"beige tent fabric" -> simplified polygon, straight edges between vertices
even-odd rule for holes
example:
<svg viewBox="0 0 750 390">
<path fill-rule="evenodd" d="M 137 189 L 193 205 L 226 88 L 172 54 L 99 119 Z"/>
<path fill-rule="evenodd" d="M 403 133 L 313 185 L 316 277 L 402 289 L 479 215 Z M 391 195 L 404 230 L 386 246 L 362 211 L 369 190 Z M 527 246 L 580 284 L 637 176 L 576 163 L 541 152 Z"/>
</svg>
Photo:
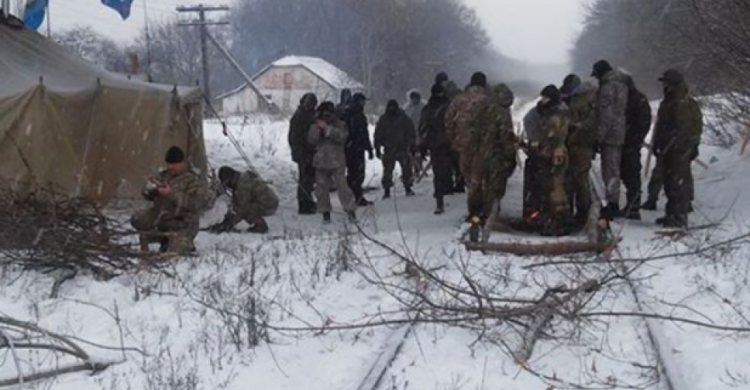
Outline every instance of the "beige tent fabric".
<svg viewBox="0 0 750 390">
<path fill-rule="evenodd" d="M 189 88 L 184 89 L 129 80 L 125 77 L 102 70 L 69 53 L 35 32 L 12 28 L 0 22 L 0 187 L 9 188 L 22 195 L 43 189 L 67 196 L 80 196 L 105 203 L 115 200 L 137 199 L 146 178 L 154 174 L 164 163 L 164 154 L 170 146 L 177 145 L 185 150 L 192 165 L 205 176 L 207 167 L 205 146 L 202 130 L 202 95 L 199 89 Z"/>
</svg>

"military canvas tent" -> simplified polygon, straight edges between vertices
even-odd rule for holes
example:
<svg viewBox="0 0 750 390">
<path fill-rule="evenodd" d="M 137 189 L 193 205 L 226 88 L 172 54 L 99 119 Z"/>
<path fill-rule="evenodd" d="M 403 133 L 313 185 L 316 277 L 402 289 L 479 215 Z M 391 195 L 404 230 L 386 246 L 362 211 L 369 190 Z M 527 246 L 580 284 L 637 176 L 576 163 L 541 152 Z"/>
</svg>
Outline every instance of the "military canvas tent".
<svg viewBox="0 0 750 390">
<path fill-rule="evenodd" d="M 169 146 L 176 145 L 186 150 L 191 164 L 205 176 L 207 162 L 202 129 L 202 94 L 200 90 L 145 83 L 103 70 L 72 54 L 35 32 L 6 25 L 0 19 L 0 186 L 23 195 L 42 190 L 71 197 L 81 197 L 105 203 L 113 200 L 136 199 L 146 178 L 164 163 L 164 155 Z"/>
</svg>

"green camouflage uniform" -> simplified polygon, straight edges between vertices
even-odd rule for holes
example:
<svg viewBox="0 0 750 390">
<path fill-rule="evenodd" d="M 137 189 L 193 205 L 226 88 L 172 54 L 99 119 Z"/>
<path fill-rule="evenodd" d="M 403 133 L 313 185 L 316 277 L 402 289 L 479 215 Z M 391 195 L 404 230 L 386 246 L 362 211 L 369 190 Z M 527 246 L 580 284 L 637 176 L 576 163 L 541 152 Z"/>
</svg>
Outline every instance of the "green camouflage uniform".
<svg viewBox="0 0 750 390">
<path fill-rule="evenodd" d="M 516 139 L 513 129 L 513 123 L 510 109 L 514 100 L 513 92 L 504 84 L 500 84 L 492 89 L 492 94 L 487 104 L 482 107 L 478 114 L 472 127 L 475 132 L 472 137 L 472 150 L 477 152 L 468 182 L 469 204 L 469 209 L 478 211 L 485 217 L 489 217 L 499 213 L 499 202 L 505 195 L 507 184 L 507 180 L 512 174 L 516 165 Z"/>
<path fill-rule="evenodd" d="M 541 112 L 544 137 L 539 146 L 539 152 L 542 162 L 545 177 L 543 181 L 544 192 L 547 198 L 542 211 L 542 215 L 544 223 L 544 234 L 558 235 L 567 227 L 570 212 L 568 200 L 566 193 L 566 178 L 569 160 L 566 144 L 570 119 L 567 107 L 562 103 L 556 106 L 541 108 Z"/>
<path fill-rule="evenodd" d="M 570 119 L 570 125 L 567 143 L 570 162 L 568 175 L 569 181 L 569 202 L 571 206 L 575 206 L 577 219 L 585 220 L 592 204 L 592 191 L 590 179 L 590 174 L 596 141 L 596 117 L 595 102 L 597 90 L 595 86 L 585 84 L 580 87 L 580 91 L 572 96 L 569 109 Z"/>
<path fill-rule="evenodd" d="M 252 225 L 260 218 L 273 215 L 278 210 L 279 200 L 276 194 L 270 186 L 260 178 L 248 173 L 244 173 L 239 176 L 236 189 L 232 191 L 232 203 L 231 208 L 226 215 L 222 224 L 228 227 L 233 227 L 243 220 Z"/>
<path fill-rule="evenodd" d="M 453 150 L 457 152 L 459 156 L 459 163 L 462 176 L 467 181 L 472 175 L 472 170 L 475 165 L 481 166 L 481 159 L 475 149 L 471 148 L 472 137 L 475 132 L 483 132 L 487 129 L 475 129 L 474 127 L 477 123 L 475 120 L 482 107 L 488 103 L 489 93 L 488 89 L 480 86 L 472 86 L 465 92 L 457 96 L 451 103 L 446 113 L 446 133 L 451 143 Z M 468 213 L 475 215 L 483 211 L 478 209 L 470 209 Z"/>
<path fill-rule="evenodd" d="M 205 195 L 199 174 L 189 169 L 178 175 L 173 175 L 166 170 L 160 171 L 156 178 L 158 182 L 171 187 L 171 194 L 166 197 L 161 197 L 158 193 L 158 189 L 148 185 L 142 193 L 146 200 L 153 202 L 153 206 L 149 209 L 135 214 L 131 219 L 131 224 L 141 235 L 141 243 L 157 241 L 166 235 L 169 242 L 169 251 L 177 253 L 185 253 L 194 249 L 193 242 L 199 231 L 199 214 L 204 203 Z"/>
<path fill-rule="evenodd" d="M 703 129 L 703 116 L 698 102 L 690 96 L 687 85 L 683 82 L 668 93 L 659 108 L 655 132 L 654 147 L 655 154 L 663 161 L 665 185 L 665 190 L 668 200 L 666 211 L 667 216 L 676 219 L 686 225 L 692 196 L 691 189 L 692 178 L 691 163 L 697 157 Z"/>
</svg>

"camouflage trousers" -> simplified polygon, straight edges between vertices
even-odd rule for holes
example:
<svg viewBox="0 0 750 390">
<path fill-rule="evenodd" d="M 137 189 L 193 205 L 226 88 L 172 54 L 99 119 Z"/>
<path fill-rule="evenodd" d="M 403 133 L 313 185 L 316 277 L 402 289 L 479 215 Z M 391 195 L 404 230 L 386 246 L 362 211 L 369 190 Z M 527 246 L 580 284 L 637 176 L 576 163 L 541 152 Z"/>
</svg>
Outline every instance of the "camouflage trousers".
<svg viewBox="0 0 750 390">
<path fill-rule="evenodd" d="M 348 185 L 345 173 L 345 167 L 338 169 L 316 169 L 316 188 L 317 208 L 318 212 L 331 212 L 332 210 L 330 195 L 332 188 L 336 188 L 341 205 L 345 211 L 355 211 L 357 206 L 354 195 Z"/>
<path fill-rule="evenodd" d="M 142 249 L 146 249 L 149 243 L 164 240 L 168 243 L 168 251 L 176 253 L 188 253 L 194 249 L 194 240 L 199 231 L 199 218 L 195 216 L 184 218 L 175 217 L 167 213 L 162 212 L 154 207 L 137 213 L 131 217 L 131 224 L 135 230 L 139 232 Z"/>
<path fill-rule="evenodd" d="M 414 178 L 412 164 L 412 155 L 408 152 L 397 152 L 387 151 L 382 155 L 383 173 L 383 177 L 381 183 L 384 189 L 388 189 L 394 186 L 393 175 L 397 162 L 400 167 L 402 176 L 402 180 L 404 187 L 409 188 L 413 185 Z"/>
<path fill-rule="evenodd" d="M 665 176 L 665 167 L 664 158 L 660 157 L 656 159 L 656 163 L 651 173 L 651 178 L 648 185 L 648 200 L 658 201 L 659 196 L 664 188 Z M 691 197 L 692 202 L 694 199 L 694 179 L 691 173 L 687 184 Z"/>
<path fill-rule="evenodd" d="M 542 162 L 542 189 L 545 196 L 542 212 L 545 228 L 550 234 L 556 235 L 555 232 L 560 231 L 569 223 L 570 213 L 569 201 L 566 192 L 566 186 L 568 165 L 567 161 L 558 165 L 553 165 L 547 159 Z"/>
<path fill-rule="evenodd" d="M 515 156 L 501 159 L 489 158 L 475 158 L 471 166 L 471 171 L 468 182 L 468 207 L 470 215 L 475 216 L 480 215 L 485 217 L 489 217 L 499 213 L 499 202 L 505 195 L 507 187 L 507 181 L 512 174 L 515 168 Z"/>
<path fill-rule="evenodd" d="M 622 154 L 622 146 L 607 145 L 603 145 L 601 152 L 601 160 L 602 178 L 605 186 L 606 198 L 608 205 L 613 205 L 619 207 L 621 180 L 620 174 Z"/>
<path fill-rule="evenodd" d="M 692 161 L 686 154 L 676 153 L 673 155 L 664 156 L 664 175 L 665 179 L 664 186 L 668 201 L 666 207 L 666 214 L 686 218 L 690 210 L 690 205 L 693 195 L 693 185 L 691 165 Z"/>
<path fill-rule="evenodd" d="M 569 154 L 570 162 L 568 172 L 568 195 L 570 207 L 575 209 L 576 216 L 583 218 L 587 216 L 592 203 L 592 190 L 590 178 L 590 172 L 592 165 L 592 161 L 594 154 L 593 148 L 582 146 L 573 146 L 569 148 Z"/>
</svg>

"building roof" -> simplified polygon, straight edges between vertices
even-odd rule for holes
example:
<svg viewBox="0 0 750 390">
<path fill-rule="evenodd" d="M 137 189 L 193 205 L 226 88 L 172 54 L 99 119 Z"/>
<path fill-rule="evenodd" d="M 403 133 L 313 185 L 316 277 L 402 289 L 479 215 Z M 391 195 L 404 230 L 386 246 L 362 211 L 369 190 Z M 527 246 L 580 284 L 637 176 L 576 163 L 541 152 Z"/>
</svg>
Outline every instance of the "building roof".
<svg viewBox="0 0 750 390">
<path fill-rule="evenodd" d="M 341 90 L 346 88 L 355 90 L 360 89 L 364 89 L 364 85 L 357 81 L 342 70 L 330 63 L 320 58 L 315 57 L 297 56 L 287 56 L 276 61 L 264 68 L 254 76 L 252 77 L 253 81 L 257 79 L 268 70 L 274 67 L 296 67 L 300 66 L 305 68 L 335 89 Z M 247 87 L 246 82 L 240 86 L 217 97 L 218 100 L 242 91 Z"/>
</svg>

